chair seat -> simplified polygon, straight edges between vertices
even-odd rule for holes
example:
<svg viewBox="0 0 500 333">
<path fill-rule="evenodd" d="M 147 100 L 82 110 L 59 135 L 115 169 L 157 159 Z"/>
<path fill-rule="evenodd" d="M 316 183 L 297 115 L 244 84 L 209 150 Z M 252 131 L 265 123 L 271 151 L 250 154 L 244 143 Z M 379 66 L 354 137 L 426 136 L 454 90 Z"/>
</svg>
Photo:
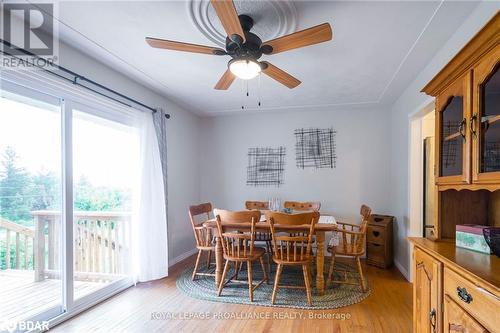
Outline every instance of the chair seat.
<svg viewBox="0 0 500 333">
<path fill-rule="evenodd" d="M 252 261 L 257 259 L 263 256 L 266 252 L 267 251 L 263 248 L 259 247 L 254 247 L 254 251 L 253 256 L 238 257 L 230 256 L 226 256 L 224 253 L 224 259 L 231 261 Z"/>
<path fill-rule="evenodd" d="M 213 246 L 197 246 L 198 251 L 199 250 L 203 250 L 207 251 L 210 250 L 215 251 L 215 245 L 211 245 Z"/>
</svg>

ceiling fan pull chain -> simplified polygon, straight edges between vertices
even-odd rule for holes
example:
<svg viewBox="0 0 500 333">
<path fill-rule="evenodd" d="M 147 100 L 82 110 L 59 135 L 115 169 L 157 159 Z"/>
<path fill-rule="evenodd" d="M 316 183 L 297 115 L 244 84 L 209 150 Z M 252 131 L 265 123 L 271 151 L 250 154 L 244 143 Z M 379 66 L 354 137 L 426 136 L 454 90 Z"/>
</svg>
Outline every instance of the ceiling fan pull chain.
<svg viewBox="0 0 500 333">
<path fill-rule="evenodd" d="M 243 111 L 245 109 L 244 105 L 245 101 L 243 96 L 244 88 L 244 84 L 245 84 L 243 80 L 240 80 L 241 84 L 241 92 L 242 90 L 241 99 L 241 104 L 242 106 L 241 107 Z"/>
<path fill-rule="evenodd" d="M 248 98 L 249 94 L 248 85 L 248 80 L 244 81 L 246 82 L 246 95 Z"/>
<path fill-rule="evenodd" d="M 259 73 L 258 78 L 258 106 L 260 109 L 261 105 L 261 73 Z"/>
</svg>

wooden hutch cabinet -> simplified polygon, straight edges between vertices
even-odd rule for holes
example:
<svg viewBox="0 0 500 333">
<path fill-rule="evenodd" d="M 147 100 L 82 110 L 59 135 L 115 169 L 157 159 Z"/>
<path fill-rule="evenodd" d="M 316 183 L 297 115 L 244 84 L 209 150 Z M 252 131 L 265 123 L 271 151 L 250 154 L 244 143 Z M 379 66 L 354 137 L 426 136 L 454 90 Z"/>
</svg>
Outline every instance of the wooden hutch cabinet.
<svg viewBox="0 0 500 333">
<path fill-rule="evenodd" d="M 500 47 L 498 29 L 497 16 L 474 38 L 470 41 L 458 55 L 428 84 L 424 87 L 423 92 L 435 97 L 436 123 L 436 161 L 435 172 L 437 185 L 496 184 L 500 184 L 500 73 L 499 69 L 500 59 Z M 452 188 L 460 189 L 456 185 Z"/>
<path fill-rule="evenodd" d="M 409 238 L 414 247 L 412 270 L 414 286 L 413 298 L 414 333 L 427 332 L 433 333 L 450 332 L 500 332 L 500 258 L 454 246 L 456 226 L 460 224 L 473 224 L 500 227 L 500 11 L 479 32 L 424 88 L 423 92 L 435 97 L 436 122 L 435 127 L 435 174 L 437 199 L 434 220 L 429 223 L 430 232 L 426 238 Z"/>
</svg>

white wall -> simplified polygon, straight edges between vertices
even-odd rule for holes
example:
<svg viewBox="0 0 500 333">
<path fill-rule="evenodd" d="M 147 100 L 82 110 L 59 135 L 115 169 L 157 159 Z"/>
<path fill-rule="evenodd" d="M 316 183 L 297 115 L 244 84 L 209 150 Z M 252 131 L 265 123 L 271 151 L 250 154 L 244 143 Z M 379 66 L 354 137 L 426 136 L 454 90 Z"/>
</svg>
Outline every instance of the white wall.
<svg viewBox="0 0 500 333">
<path fill-rule="evenodd" d="M 391 192 L 391 211 L 398 219 L 395 237 L 395 260 L 404 274 L 408 271 L 410 260 L 407 238 L 409 227 L 408 196 L 408 163 L 409 141 L 409 115 L 419 111 L 431 101 L 430 97 L 420 92 L 423 86 L 435 76 L 451 59 L 486 23 L 500 8 L 500 2 L 493 1 L 480 3 L 463 24 L 434 57 L 425 68 L 406 89 L 391 108 L 391 180 L 390 184 Z"/>
<path fill-rule="evenodd" d="M 168 224 L 169 258 L 171 262 L 194 248 L 194 241 L 187 214 L 188 206 L 199 201 L 199 172 L 198 168 L 199 160 L 199 141 L 198 136 L 201 118 L 191 112 L 180 107 L 154 92 L 95 60 L 84 55 L 63 43 L 60 49 L 60 64 L 99 83 L 103 84 L 119 92 L 141 101 L 145 104 L 155 107 L 160 107 L 170 113 L 171 117 L 167 123 L 168 155 Z"/>
<path fill-rule="evenodd" d="M 381 110 L 352 110 L 338 111 L 309 109 L 286 112 L 246 114 L 243 110 L 239 115 L 223 116 L 203 119 L 201 141 L 202 161 L 200 165 L 201 175 L 201 199 L 213 202 L 214 206 L 235 210 L 244 208 L 244 200 L 266 200 L 271 197 L 278 197 L 284 200 L 298 200 L 321 201 L 322 211 L 334 213 L 338 217 L 353 221 L 359 221 L 359 211 L 361 203 L 366 203 L 377 213 L 390 213 L 389 190 L 389 124 L 386 112 Z M 337 132 L 337 165 L 335 169 L 297 169 L 295 162 L 295 128 L 321 128 L 333 127 Z M 247 155 L 249 147 L 276 147 L 281 145 L 286 147 L 286 160 L 283 185 L 279 187 L 255 187 L 246 185 L 248 159 Z"/>
</svg>

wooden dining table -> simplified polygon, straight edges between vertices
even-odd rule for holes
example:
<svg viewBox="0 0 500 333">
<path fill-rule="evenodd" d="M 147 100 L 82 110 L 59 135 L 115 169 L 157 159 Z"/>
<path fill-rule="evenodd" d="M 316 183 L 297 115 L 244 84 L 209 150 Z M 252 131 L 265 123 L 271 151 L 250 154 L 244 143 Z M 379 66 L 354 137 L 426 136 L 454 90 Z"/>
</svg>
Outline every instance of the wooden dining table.
<svg viewBox="0 0 500 333">
<path fill-rule="evenodd" d="M 333 232 L 337 230 L 337 223 L 320 223 L 322 222 L 316 224 L 315 228 L 316 244 L 316 288 L 318 295 L 323 295 L 325 290 L 324 269 L 325 265 L 324 264 L 325 258 L 324 254 L 325 246 L 325 232 Z M 223 268 L 223 252 L 221 240 L 217 231 L 217 226 L 214 218 L 203 223 L 204 227 L 214 230 L 216 242 L 215 249 L 216 268 L 215 275 L 215 282 L 218 286 L 222 278 Z M 309 225 L 275 225 L 275 228 L 280 231 L 301 232 L 305 232 L 309 231 Z M 250 223 L 223 222 L 222 225 L 226 230 L 230 230 L 234 228 L 234 230 L 250 230 L 252 224 Z M 256 222 L 256 231 L 270 233 L 270 225 L 267 221 Z"/>
</svg>

